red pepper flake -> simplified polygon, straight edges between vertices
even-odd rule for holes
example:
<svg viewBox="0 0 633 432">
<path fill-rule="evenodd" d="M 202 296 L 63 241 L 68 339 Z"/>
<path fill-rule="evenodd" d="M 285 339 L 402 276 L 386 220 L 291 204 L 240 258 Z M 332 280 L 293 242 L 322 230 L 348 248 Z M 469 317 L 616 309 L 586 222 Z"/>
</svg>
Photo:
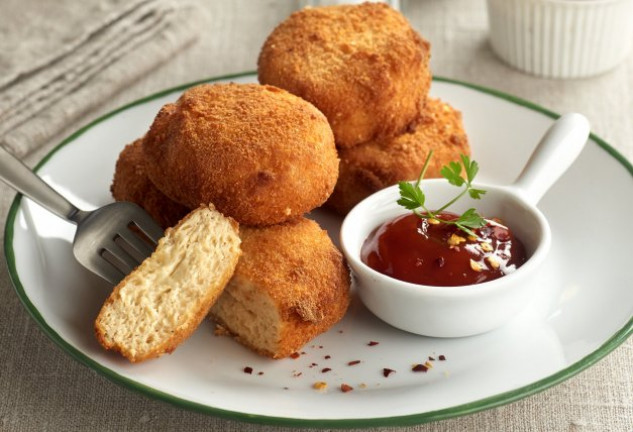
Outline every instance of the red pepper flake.
<svg viewBox="0 0 633 432">
<path fill-rule="evenodd" d="M 358 364 L 362 362 L 359 360 L 353 360 L 355 361 L 351 361 L 347 363 L 349 367 L 350 366 L 353 366 Z"/>
<path fill-rule="evenodd" d="M 388 377 L 391 374 L 396 372 L 395 370 L 388 368 L 383 368 L 383 375 L 384 377 Z"/>
<path fill-rule="evenodd" d="M 294 372 L 293 375 L 293 377 L 300 377 L 302 374 L 302 372 Z"/>
<path fill-rule="evenodd" d="M 446 359 L 445 355 L 440 355 L 439 358 L 440 361 L 445 361 Z"/>
<path fill-rule="evenodd" d="M 322 373 L 326 373 L 332 370 L 331 368 L 327 367 L 325 369 L 324 367 L 321 371 Z"/>
<path fill-rule="evenodd" d="M 265 374 L 263 373 L 265 372 L 262 371 L 258 372 L 259 377 L 260 376 Z"/>
<path fill-rule="evenodd" d="M 304 351 L 303 351 L 299 354 L 304 355 L 307 353 Z"/>
<path fill-rule="evenodd" d="M 243 372 L 247 374 L 252 374 L 253 370 L 252 367 L 247 367 L 249 366 L 245 367 L 244 366 Z"/>
<path fill-rule="evenodd" d="M 323 349 L 324 347 L 321 345 L 318 346 L 319 349 Z"/>
<path fill-rule="evenodd" d="M 380 343 L 375 341 L 371 341 L 366 345 L 370 346 L 374 346 L 379 344 Z"/>
<path fill-rule="evenodd" d="M 417 364 L 413 366 L 412 371 L 415 372 L 427 372 L 429 368 L 425 365 L 423 364 Z"/>
<path fill-rule="evenodd" d="M 429 356 L 428 359 L 430 361 L 435 361 L 435 358 L 431 356 Z"/>
<path fill-rule="evenodd" d="M 353 389 L 354 388 L 349 385 L 344 383 L 340 386 L 341 391 L 345 393 L 352 391 Z"/>
<path fill-rule="evenodd" d="M 338 333 L 341 334 L 343 333 L 343 330 L 338 330 Z"/>
<path fill-rule="evenodd" d="M 300 354 L 298 352 L 293 352 L 290 356 L 292 359 L 296 359 L 300 357 Z"/>
<path fill-rule="evenodd" d="M 325 357 L 324 355 L 324 359 L 331 359 L 331 356 L 330 355 L 326 355 Z"/>
</svg>

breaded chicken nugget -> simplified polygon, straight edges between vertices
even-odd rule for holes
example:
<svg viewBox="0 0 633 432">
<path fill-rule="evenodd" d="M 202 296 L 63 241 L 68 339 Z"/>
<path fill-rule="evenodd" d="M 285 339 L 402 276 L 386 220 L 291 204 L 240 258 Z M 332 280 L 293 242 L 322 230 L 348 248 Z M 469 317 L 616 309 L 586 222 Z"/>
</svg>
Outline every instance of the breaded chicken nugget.
<svg viewBox="0 0 633 432">
<path fill-rule="evenodd" d="M 114 199 L 118 201 L 129 201 L 137 204 L 146 210 L 161 227 L 165 228 L 173 226 L 191 211 L 186 207 L 179 204 L 170 199 L 157 189 L 147 176 L 141 138 L 126 146 L 119 155 L 115 168 L 114 178 L 111 187 L 111 192 Z"/>
<path fill-rule="evenodd" d="M 259 228 L 240 228 L 242 254 L 233 276 L 225 290 L 211 310 L 212 317 L 225 329 L 235 336 L 239 342 L 264 355 L 275 358 L 284 358 L 297 351 L 311 339 L 327 330 L 344 316 L 350 301 L 350 274 L 344 259 L 327 234 L 316 222 L 305 218 L 300 218 L 282 224 Z"/>
<path fill-rule="evenodd" d="M 331 129 L 322 113 L 312 105 L 296 96 L 275 87 L 255 84 L 216 84 L 198 86 L 185 91 L 176 103 L 164 106 L 155 119 L 143 142 L 147 173 L 150 179 L 165 195 L 189 208 L 196 208 L 199 204 L 213 203 L 220 212 L 237 220 L 240 224 L 261 226 L 279 223 L 301 215 L 321 205 L 332 193 L 338 174 L 338 159 Z"/>
<path fill-rule="evenodd" d="M 431 73 L 429 67 L 430 45 L 416 33 L 400 13 L 381 3 L 366 3 L 359 5 L 348 5 L 303 9 L 292 14 L 271 33 L 263 45 L 258 61 L 258 76 L 261 83 L 281 87 L 311 102 L 325 114 L 331 124 L 338 147 L 348 147 L 371 140 L 399 134 L 415 126 L 419 119 L 431 82 Z"/>
<path fill-rule="evenodd" d="M 352 148 L 340 150 L 339 155 L 341 159 L 339 178 L 333 194 L 326 204 L 341 214 L 345 214 L 362 199 L 379 190 L 403 180 L 413 180 L 417 178 L 430 150 L 433 150 L 433 155 L 426 172 L 426 178 L 440 177 L 441 167 L 450 161 L 459 160 L 460 154 L 470 155 L 470 149 L 465 131 L 462 124 L 461 113 L 439 99 L 428 98 L 423 119 L 414 132 L 403 134 L 395 138 L 373 141 Z"/>
</svg>

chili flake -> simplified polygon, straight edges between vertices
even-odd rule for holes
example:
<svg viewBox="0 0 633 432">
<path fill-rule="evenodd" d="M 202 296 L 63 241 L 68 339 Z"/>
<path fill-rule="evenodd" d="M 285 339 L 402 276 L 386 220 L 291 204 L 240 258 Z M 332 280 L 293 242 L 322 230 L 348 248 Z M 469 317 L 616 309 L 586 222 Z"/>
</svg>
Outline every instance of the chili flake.
<svg viewBox="0 0 633 432">
<path fill-rule="evenodd" d="M 422 364 L 417 364 L 413 366 L 412 371 L 415 372 L 427 372 L 429 368 L 426 365 Z"/>
<path fill-rule="evenodd" d="M 383 368 L 383 375 L 384 377 L 388 377 L 391 374 L 396 372 L 395 370 L 388 368 Z"/>
</svg>

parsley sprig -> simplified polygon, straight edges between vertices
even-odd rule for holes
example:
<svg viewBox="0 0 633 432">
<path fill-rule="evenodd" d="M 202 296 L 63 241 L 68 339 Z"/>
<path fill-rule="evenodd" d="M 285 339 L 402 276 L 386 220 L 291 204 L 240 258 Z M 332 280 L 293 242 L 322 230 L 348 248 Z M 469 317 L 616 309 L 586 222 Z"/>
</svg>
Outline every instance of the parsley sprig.
<svg viewBox="0 0 633 432">
<path fill-rule="evenodd" d="M 471 230 L 485 226 L 488 222 L 473 208 L 469 208 L 455 220 L 446 220 L 439 217 L 440 213 L 455 203 L 467 193 L 474 199 L 479 199 L 487 191 L 480 189 L 474 188 L 472 183 L 479 169 L 477 162 L 464 155 L 460 155 L 461 163 L 453 161 L 442 167 L 440 174 L 451 184 L 458 187 L 463 187 L 462 191 L 447 203 L 438 209 L 433 211 L 429 210 L 425 205 L 426 197 L 420 186 L 430 162 L 433 153 L 431 150 L 426 159 L 420 174 L 415 184 L 405 181 L 399 182 L 400 199 L 396 202 L 423 219 L 434 219 L 440 222 L 454 225 L 469 235 L 478 236 Z M 462 166 L 465 173 L 465 179 L 462 175 Z M 422 208 L 423 212 L 418 209 Z"/>
</svg>

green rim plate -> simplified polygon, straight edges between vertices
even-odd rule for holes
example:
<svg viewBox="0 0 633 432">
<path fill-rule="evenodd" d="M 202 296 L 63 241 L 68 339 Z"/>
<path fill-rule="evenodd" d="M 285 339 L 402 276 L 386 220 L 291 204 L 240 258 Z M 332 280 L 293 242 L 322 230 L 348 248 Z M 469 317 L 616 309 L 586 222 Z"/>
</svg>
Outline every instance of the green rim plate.
<svg viewBox="0 0 633 432">
<path fill-rule="evenodd" d="M 525 386 L 472 402 L 438 410 L 409 415 L 382 418 L 334 419 L 302 419 L 257 415 L 220 409 L 188 401 L 154 389 L 122 376 L 98 363 L 73 347 L 49 326 L 27 295 L 21 282 L 17 271 L 15 254 L 13 249 L 14 227 L 22 196 L 18 194 L 12 204 L 7 217 L 4 247 L 8 270 L 17 295 L 29 313 L 47 336 L 57 344 L 72 357 L 92 369 L 116 383 L 146 395 L 190 410 L 234 420 L 258 423 L 299 427 L 325 427 L 348 428 L 390 426 L 405 426 L 452 418 L 504 405 L 534 394 L 556 385 L 593 365 L 623 343 L 633 332 L 633 317 L 597 349 L 574 363 L 556 373 Z M 37 164 L 34 170 L 37 171 L 53 157 L 56 152 L 96 125 L 130 108 L 175 92 L 183 91 L 192 86 L 200 84 L 244 77 L 255 74 L 255 72 L 240 73 L 196 81 L 161 91 L 123 106 L 100 117 L 78 130 L 60 143 Z M 490 95 L 543 114 L 552 118 L 559 118 L 558 114 L 533 103 L 500 91 L 461 81 L 442 77 L 433 77 L 434 81 L 444 82 L 466 87 Z M 633 176 L 633 165 L 616 150 L 596 135 L 591 134 L 590 138 L 615 159 Z"/>
</svg>

